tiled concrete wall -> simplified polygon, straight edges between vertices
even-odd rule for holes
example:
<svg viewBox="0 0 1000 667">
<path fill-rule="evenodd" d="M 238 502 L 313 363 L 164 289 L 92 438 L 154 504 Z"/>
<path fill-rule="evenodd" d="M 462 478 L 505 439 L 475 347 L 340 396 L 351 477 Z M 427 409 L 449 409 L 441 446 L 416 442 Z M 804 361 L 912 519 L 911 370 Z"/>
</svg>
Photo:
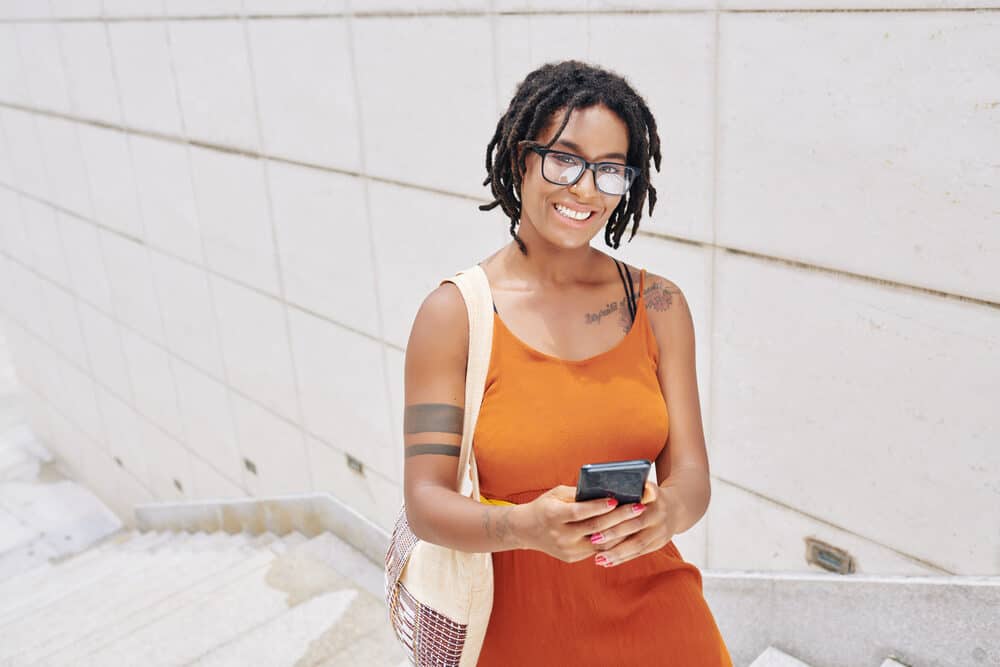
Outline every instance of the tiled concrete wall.
<svg viewBox="0 0 1000 667">
<path fill-rule="evenodd" d="M 0 306 L 34 426 L 68 464 L 121 512 L 145 501 L 329 491 L 388 529 L 401 497 L 402 367 L 409 327 L 421 299 L 442 277 L 487 255 L 508 239 L 500 211 L 481 213 L 484 147 L 518 80 L 539 63 L 568 56 L 592 60 L 628 75 L 657 116 L 664 149 L 658 209 L 634 242 L 615 254 L 677 281 L 692 305 L 698 344 L 699 384 L 713 473 L 713 502 L 706 519 L 676 540 L 686 558 L 709 568 L 804 570 L 805 536 L 849 550 L 862 572 L 997 574 L 1000 570 L 1000 114 L 1000 3 L 995 0 L 425 0 L 126 0 L 7 0 L 0 5 Z M 363 477 L 347 467 L 348 455 L 364 463 Z"/>
</svg>

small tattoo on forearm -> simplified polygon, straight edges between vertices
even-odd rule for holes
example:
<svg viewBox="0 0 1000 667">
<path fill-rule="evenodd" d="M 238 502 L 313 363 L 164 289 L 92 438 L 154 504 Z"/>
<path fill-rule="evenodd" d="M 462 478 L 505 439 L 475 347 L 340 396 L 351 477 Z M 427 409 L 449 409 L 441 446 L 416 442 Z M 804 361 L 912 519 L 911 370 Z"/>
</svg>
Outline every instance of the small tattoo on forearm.
<svg viewBox="0 0 1000 667">
<path fill-rule="evenodd" d="M 509 507 L 505 508 L 487 507 L 483 509 L 483 523 L 484 529 L 487 535 L 496 539 L 503 543 L 507 543 L 512 533 L 511 514 L 512 508 Z"/>
<path fill-rule="evenodd" d="M 421 455 L 429 455 L 429 454 L 459 457 L 461 448 L 459 446 L 443 444 L 413 444 L 405 446 L 405 458 Z"/>
<path fill-rule="evenodd" d="M 415 433 L 434 432 L 459 434 L 463 433 L 464 407 L 447 404 L 433 403 L 406 405 L 404 412 L 404 433 L 409 434 Z"/>
</svg>

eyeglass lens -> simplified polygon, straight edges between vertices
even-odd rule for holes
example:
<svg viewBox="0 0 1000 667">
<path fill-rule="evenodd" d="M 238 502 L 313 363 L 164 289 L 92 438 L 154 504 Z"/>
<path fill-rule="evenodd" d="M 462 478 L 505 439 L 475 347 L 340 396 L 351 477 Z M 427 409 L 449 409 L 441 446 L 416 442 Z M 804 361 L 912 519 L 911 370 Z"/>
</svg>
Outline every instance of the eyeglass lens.
<svg viewBox="0 0 1000 667">
<path fill-rule="evenodd" d="M 585 167 L 584 162 L 576 156 L 560 153 L 547 153 L 544 157 L 542 167 L 543 175 L 547 180 L 556 184 L 567 185 L 575 183 L 580 177 Z M 596 184 L 599 190 L 610 195 L 622 195 L 627 192 L 629 185 L 628 173 L 624 166 L 611 163 L 600 163 L 596 168 Z"/>
</svg>

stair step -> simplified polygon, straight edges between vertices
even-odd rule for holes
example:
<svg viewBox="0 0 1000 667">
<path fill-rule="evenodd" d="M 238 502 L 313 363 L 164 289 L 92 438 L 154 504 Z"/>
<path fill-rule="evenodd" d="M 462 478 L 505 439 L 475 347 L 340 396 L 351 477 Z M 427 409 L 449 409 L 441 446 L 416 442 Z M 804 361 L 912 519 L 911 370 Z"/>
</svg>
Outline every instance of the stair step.
<svg viewBox="0 0 1000 667">
<path fill-rule="evenodd" d="M 106 558 L 98 559 L 82 571 L 75 573 L 67 573 L 58 568 L 52 569 L 50 579 L 40 586 L 37 591 L 19 600 L 3 603 L 5 608 L 0 614 L 0 630 L 20 617 L 39 609 L 51 605 L 81 589 L 96 585 L 102 585 L 106 582 L 146 566 L 154 556 L 143 552 L 113 552 Z"/>
<path fill-rule="evenodd" d="M 278 536 L 270 532 L 266 532 L 259 535 L 253 536 L 252 541 L 253 545 L 259 547 L 264 547 L 280 539 Z"/>
<path fill-rule="evenodd" d="M 751 663 L 749 667 L 810 667 L 808 664 L 789 655 L 773 646 L 769 646 L 766 650 Z"/>
<path fill-rule="evenodd" d="M 15 600 L 26 594 L 33 594 L 38 592 L 39 583 L 49 580 L 52 575 L 50 571 L 54 567 L 58 567 L 59 571 L 67 574 L 84 567 L 93 561 L 100 559 L 107 550 L 115 548 L 115 544 L 127 542 L 132 537 L 132 533 L 125 533 L 111 538 L 111 542 L 102 544 L 70 557 L 62 561 L 54 560 L 48 564 L 22 574 L 12 579 L 0 582 L 0 617 L 6 608 L 5 601 Z"/>
<path fill-rule="evenodd" d="M 277 540 L 269 545 L 270 549 L 278 554 L 283 553 L 290 548 L 308 541 L 308 537 L 297 531 L 294 531 L 282 536 Z"/>
<path fill-rule="evenodd" d="M 193 664 L 199 667 L 230 667 L 235 664 L 244 667 L 272 667 L 276 665 L 292 665 L 301 662 L 310 647 L 324 632 L 335 625 L 348 610 L 358 594 L 356 590 L 346 589 L 316 596 L 242 633 L 227 643 L 222 643 L 197 659 Z"/>
<path fill-rule="evenodd" d="M 252 554 L 228 550 L 192 554 L 178 553 L 159 557 L 162 563 L 156 568 L 117 583 L 115 590 L 109 590 L 102 600 L 87 609 L 86 614 L 74 609 L 60 609 L 60 617 L 52 622 L 24 656 L 26 664 L 45 659 L 42 664 L 48 664 L 48 656 L 72 645 L 91 635 L 96 636 L 107 632 L 107 628 L 114 627 L 139 612 L 200 583 L 212 580 L 218 574 L 250 558 Z"/>
<path fill-rule="evenodd" d="M 385 576 L 384 569 L 374 564 L 363 554 L 332 533 L 323 533 L 294 548 L 296 552 L 301 551 L 308 554 L 368 592 L 377 598 L 384 596 Z"/>
<path fill-rule="evenodd" d="M 13 621 L 4 625 L 2 631 L 7 638 L 0 649 L 0 659 L 16 659 L 27 664 L 20 655 L 45 642 L 47 637 L 58 638 L 66 626 L 71 627 L 92 615 L 107 600 L 118 601 L 124 593 L 127 598 L 129 593 L 124 587 L 135 586 L 138 582 L 155 578 L 180 567 L 183 560 L 194 558 L 190 555 L 174 554 L 155 556 L 140 553 L 131 555 L 135 562 L 141 565 L 92 582 L 88 585 L 79 587 L 49 604 L 37 607 L 20 615 Z"/>
<path fill-rule="evenodd" d="M 183 531 L 179 531 L 177 539 L 165 543 L 163 547 L 165 551 L 180 551 L 192 553 L 201 550 L 204 542 L 208 536 L 208 533 L 201 531 L 191 533 Z"/>
<path fill-rule="evenodd" d="M 185 664 L 214 647 L 229 640 L 244 630 L 248 616 L 256 625 L 285 610 L 284 593 L 267 586 L 265 579 L 269 566 L 276 556 L 267 550 L 257 553 L 210 578 L 138 611 L 100 633 L 91 635 L 65 649 L 48 657 L 49 663 L 97 667 L 131 664 L 137 655 L 143 655 L 143 666 Z"/>
</svg>

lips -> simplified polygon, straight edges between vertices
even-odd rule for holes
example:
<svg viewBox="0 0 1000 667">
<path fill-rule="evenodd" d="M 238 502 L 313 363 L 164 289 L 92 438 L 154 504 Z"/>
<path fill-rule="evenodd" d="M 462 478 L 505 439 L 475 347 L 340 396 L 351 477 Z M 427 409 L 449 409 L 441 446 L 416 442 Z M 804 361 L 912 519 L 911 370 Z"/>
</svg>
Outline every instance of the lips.
<svg viewBox="0 0 1000 667">
<path fill-rule="evenodd" d="M 558 217 L 566 224 L 575 227 L 582 227 L 588 225 L 596 211 L 590 210 L 580 210 L 561 203 L 554 203 L 553 209 Z M 578 215 L 583 213 L 587 213 L 587 217 L 580 219 L 571 215 L 560 212 L 561 207 Z"/>
</svg>

